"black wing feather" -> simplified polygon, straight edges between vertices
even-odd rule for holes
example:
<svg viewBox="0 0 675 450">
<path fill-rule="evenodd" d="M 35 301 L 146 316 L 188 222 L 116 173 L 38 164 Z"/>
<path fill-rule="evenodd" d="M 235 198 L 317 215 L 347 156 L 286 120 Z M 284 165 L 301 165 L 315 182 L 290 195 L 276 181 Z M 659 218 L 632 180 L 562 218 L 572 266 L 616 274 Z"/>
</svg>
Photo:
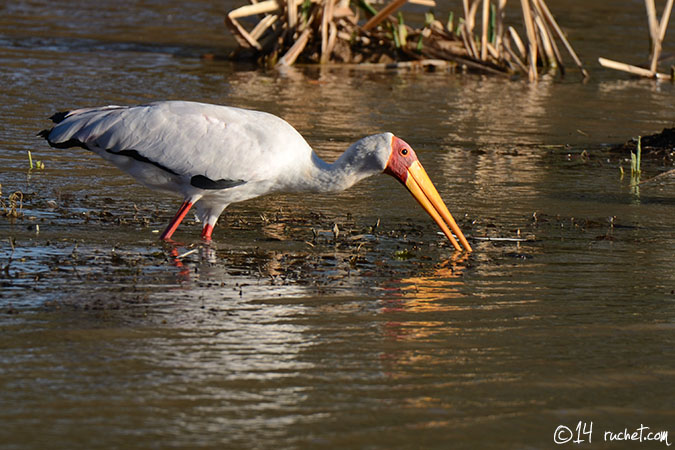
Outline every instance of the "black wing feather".
<svg viewBox="0 0 675 450">
<path fill-rule="evenodd" d="M 238 186 L 247 183 L 243 180 L 233 180 L 227 179 L 213 180 L 203 175 L 196 175 L 192 177 L 190 182 L 192 186 L 202 189 L 209 190 L 215 190 L 226 189 Z"/>
<path fill-rule="evenodd" d="M 57 124 L 61 122 L 69 115 L 71 111 L 64 111 L 62 112 L 57 112 L 55 113 L 49 118 L 52 122 Z"/>
</svg>

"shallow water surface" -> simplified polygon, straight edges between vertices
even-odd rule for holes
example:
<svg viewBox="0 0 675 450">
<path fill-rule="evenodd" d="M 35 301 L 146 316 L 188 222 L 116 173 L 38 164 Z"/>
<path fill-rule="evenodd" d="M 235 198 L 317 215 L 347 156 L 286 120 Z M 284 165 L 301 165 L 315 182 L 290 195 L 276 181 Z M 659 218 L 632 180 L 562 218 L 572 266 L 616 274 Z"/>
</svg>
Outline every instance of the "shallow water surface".
<svg viewBox="0 0 675 450">
<path fill-rule="evenodd" d="M 22 192 L 19 218 L 0 217 L 0 436 L 2 448 L 548 448 L 567 434 L 592 423 L 592 445 L 603 446 L 604 431 L 637 430 L 642 424 L 675 437 L 673 395 L 675 327 L 674 198 L 672 177 L 632 186 L 626 156 L 609 152 L 609 146 L 674 125 L 673 84 L 635 80 L 597 68 L 591 61 L 601 55 L 631 62 L 643 57 L 642 34 L 618 49 L 613 45 L 644 7 L 638 2 L 617 2 L 616 11 L 598 4 L 580 14 L 581 1 L 550 2 L 591 67 L 592 79 L 581 84 L 576 76 L 536 83 L 441 73 L 399 73 L 335 67 L 264 71 L 198 56 L 225 53 L 233 45 L 220 24 L 226 4 L 147 2 L 121 10 L 108 2 L 20 3 L 2 7 L 0 37 L 0 156 L 1 212 L 9 211 L 11 193 Z M 112 103 L 129 104 L 164 99 L 184 99 L 264 109 L 293 123 L 324 159 L 333 161 L 356 137 L 391 130 L 412 145 L 475 250 L 471 255 L 455 253 L 403 187 L 389 177 L 376 176 L 340 194 L 267 197 L 229 207 L 216 228 L 211 246 L 199 241 L 200 226 L 189 218 L 177 231 L 175 244 L 158 243 L 157 237 L 181 202 L 146 190 L 83 149 L 51 150 L 36 134 L 57 110 Z M 643 181 L 673 167 L 661 160 L 643 160 Z M 28 170 L 27 151 L 46 164 L 44 170 Z"/>
</svg>

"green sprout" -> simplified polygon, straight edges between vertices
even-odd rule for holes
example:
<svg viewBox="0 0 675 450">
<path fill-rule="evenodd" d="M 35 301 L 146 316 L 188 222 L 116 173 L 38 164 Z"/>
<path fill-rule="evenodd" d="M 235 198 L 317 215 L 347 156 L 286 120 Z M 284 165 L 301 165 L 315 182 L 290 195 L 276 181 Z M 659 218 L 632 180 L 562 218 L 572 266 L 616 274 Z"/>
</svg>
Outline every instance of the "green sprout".
<svg viewBox="0 0 675 450">
<path fill-rule="evenodd" d="M 359 5 L 364 11 L 368 12 L 371 16 L 375 16 L 376 15 L 378 11 L 370 5 L 367 1 L 363 0 L 359 0 Z"/>
<path fill-rule="evenodd" d="M 39 160 L 35 162 L 35 165 L 33 162 L 32 155 L 30 151 L 28 151 L 29 167 L 30 170 L 34 169 L 34 168 L 38 170 L 43 170 L 45 167 L 43 162 Z"/>
<path fill-rule="evenodd" d="M 639 135 L 638 137 L 636 153 L 631 152 L 631 185 L 633 194 L 639 196 L 639 188 L 641 169 L 641 138 Z"/>
<path fill-rule="evenodd" d="M 638 137 L 636 153 L 631 152 L 631 179 L 634 184 L 638 184 L 641 172 L 641 138 L 639 135 Z"/>
<path fill-rule="evenodd" d="M 451 11 L 449 14 L 449 16 L 447 22 L 446 27 L 449 33 L 452 33 L 453 31 L 454 26 L 453 25 L 454 13 Z"/>
</svg>

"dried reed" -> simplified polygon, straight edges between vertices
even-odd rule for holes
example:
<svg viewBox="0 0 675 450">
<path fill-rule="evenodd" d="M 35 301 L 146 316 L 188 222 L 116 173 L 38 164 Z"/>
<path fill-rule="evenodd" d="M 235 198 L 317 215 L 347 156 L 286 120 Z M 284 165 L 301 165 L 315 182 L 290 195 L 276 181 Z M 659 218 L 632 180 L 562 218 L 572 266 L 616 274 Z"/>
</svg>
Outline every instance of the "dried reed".
<svg viewBox="0 0 675 450">
<path fill-rule="evenodd" d="M 574 51 L 543 0 L 521 0 L 527 44 L 523 42 L 515 28 L 506 24 L 506 0 L 462 0 L 463 15 L 455 25 L 452 12 L 445 26 L 430 13 L 426 13 L 424 26 L 416 28 L 406 24 L 400 9 L 409 4 L 435 7 L 434 0 L 391 0 L 379 6 L 379 10 L 366 0 L 250 0 L 252 4 L 243 6 L 228 13 L 225 22 L 240 46 L 235 56 L 254 59 L 265 65 L 291 65 L 298 61 L 314 63 L 364 63 L 388 67 L 465 69 L 504 75 L 523 73 L 534 82 L 547 67 L 564 71 L 563 59 L 556 41 L 561 41 L 584 76 L 588 75 Z M 258 20 L 252 27 L 245 27 L 242 22 L 251 16 Z M 476 19 L 480 8 L 480 33 L 476 33 Z"/>
</svg>

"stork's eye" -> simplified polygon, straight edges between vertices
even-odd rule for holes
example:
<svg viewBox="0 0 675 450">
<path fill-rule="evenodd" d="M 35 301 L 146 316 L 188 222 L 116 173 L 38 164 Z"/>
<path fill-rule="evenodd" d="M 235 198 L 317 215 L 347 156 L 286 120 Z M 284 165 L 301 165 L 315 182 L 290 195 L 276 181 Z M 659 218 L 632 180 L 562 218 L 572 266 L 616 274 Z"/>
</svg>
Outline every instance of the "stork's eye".
<svg viewBox="0 0 675 450">
<path fill-rule="evenodd" d="M 404 148 L 401 150 L 401 154 L 404 156 L 408 155 L 409 152 L 408 149 Z"/>
</svg>

